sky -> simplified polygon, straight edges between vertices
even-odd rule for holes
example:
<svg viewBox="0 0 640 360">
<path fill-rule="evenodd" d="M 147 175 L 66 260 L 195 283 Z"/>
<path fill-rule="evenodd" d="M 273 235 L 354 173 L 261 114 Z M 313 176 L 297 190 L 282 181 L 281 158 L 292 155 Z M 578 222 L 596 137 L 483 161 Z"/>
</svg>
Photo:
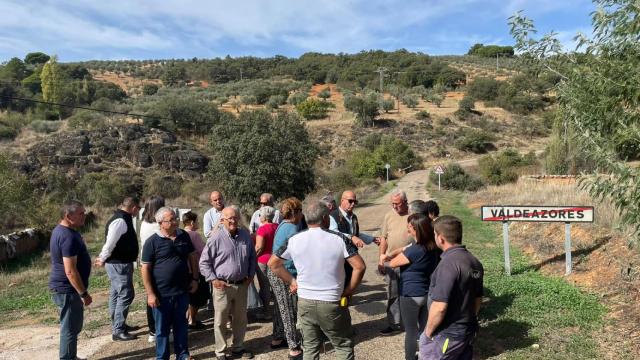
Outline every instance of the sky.
<svg viewBox="0 0 640 360">
<path fill-rule="evenodd" d="M 462 55 L 475 43 L 503 45 L 514 45 L 509 32 L 508 18 L 520 9 L 535 22 L 539 35 L 553 31 L 569 51 L 574 49 L 573 37 L 579 32 L 590 35 L 591 13 L 596 8 L 591 1 L 581 0 L 315 0 L 226 0 L 222 1 L 170 0 L 92 0 L 0 0 L 0 63 L 36 51 L 57 55 L 62 62 L 93 60 L 204 58 L 248 56 L 269 57 L 276 55 L 297 57 L 307 52 L 336 53 L 355 53 L 365 50 L 393 51 L 402 48 L 431 55 Z"/>
</svg>

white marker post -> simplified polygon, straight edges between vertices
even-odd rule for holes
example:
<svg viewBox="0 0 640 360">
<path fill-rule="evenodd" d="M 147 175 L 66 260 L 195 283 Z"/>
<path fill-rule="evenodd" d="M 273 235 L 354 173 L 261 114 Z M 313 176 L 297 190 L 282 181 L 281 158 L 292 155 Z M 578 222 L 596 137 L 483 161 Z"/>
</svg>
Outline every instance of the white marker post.
<svg viewBox="0 0 640 360">
<path fill-rule="evenodd" d="M 511 270 L 509 248 L 508 227 L 510 221 L 531 222 L 565 222 L 565 248 L 566 270 L 565 275 L 570 275 L 572 271 L 571 236 L 571 222 L 585 222 L 589 223 L 594 221 L 594 207 L 590 206 L 530 206 L 526 205 L 514 206 L 490 205 L 481 207 L 481 216 L 483 221 L 499 221 L 503 223 L 503 235 L 505 266 L 505 273 L 510 276 Z"/>
<path fill-rule="evenodd" d="M 389 170 L 391 166 L 387 163 L 386 165 L 385 163 L 386 175 L 386 181 L 388 184 L 389 180 Z"/>
<path fill-rule="evenodd" d="M 444 169 L 442 165 L 437 165 L 435 168 L 435 172 L 438 176 L 438 189 L 440 192 L 441 188 L 441 175 L 444 174 Z"/>
</svg>

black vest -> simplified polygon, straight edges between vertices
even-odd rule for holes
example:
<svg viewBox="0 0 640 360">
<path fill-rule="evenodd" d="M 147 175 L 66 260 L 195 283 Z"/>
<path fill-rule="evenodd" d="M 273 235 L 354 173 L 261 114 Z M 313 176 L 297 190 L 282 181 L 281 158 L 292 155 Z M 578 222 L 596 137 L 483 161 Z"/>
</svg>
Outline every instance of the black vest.
<svg viewBox="0 0 640 360">
<path fill-rule="evenodd" d="M 336 222 L 338 227 L 338 231 L 345 234 L 349 234 L 359 236 L 359 226 L 357 216 L 353 212 L 351 218 L 353 225 L 354 232 L 351 231 L 351 227 L 349 223 L 345 218 L 339 208 L 337 208 L 330 213 L 330 215 Z"/>
<path fill-rule="evenodd" d="M 117 219 L 123 219 L 127 226 L 127 232 L 124 234 L 117 240 L 116 245 L 111 254 L 111 256 L 104 262 L 111 263 L 131 263 L 136 261 L 138 255 L 139 249 L 136 232 L 135 231 L 132 220 L 132 216 L 128 213 L 122 210 L 117 210 L 107 223 L 105 230 L 105 238 L 106 238 L 110 224 Z"/>
</svg>

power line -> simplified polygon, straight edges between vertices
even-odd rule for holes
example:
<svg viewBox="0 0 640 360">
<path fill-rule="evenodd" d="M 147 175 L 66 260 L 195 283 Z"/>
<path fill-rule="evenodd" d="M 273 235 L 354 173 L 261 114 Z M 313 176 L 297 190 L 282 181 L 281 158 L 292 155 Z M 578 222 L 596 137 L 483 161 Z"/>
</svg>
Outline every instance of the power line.
<svg viewBox="0 0 640 360">
<path fill-rule="evenodd" d="M 158 119 L 167 120 L 171 119 L 156 116 L 140 114 L 120 112 L 100 109 L 66 104 L 44 101 L 40 100 L 9 96 L 1 95 L 0 97 L 4 99 L 23 101 L 43 104 L 59 106 L 70 108 L 87 110 L 112 114 L 129 116 L 136 117 L 142 117 Z"/>
</svg>

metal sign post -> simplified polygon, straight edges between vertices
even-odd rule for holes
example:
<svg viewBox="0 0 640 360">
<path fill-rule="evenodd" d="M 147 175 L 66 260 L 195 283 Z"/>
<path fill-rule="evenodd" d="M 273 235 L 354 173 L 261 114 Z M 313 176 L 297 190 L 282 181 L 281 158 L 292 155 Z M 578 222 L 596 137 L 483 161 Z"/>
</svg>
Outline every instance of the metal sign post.
<svg viewBox="0 0 640 360">
<path fill-rule="evenodd" d="M 499 221 L 503 223 L 503 236 L 505 267 L 505 273 L 510 276 L 511 270 L 509 247 L 509 239 L 508 232 L 509 222 L 513 221 L 528 222 L 565 222 L 565 248 L 566 270 L 565 275 L 570 275 L 572 271 L 571 236 L 571 222 L 594 222 L 594 207 L 590 206 L 553 206 L 521 205 L 515 206 L 493 205 L 481 207 L 481 216 L 483 221 Z"/>
<path fill-rule="evenodd" d="M 389 170 L 391 166 L 387 163 L 386 165 L 385 163 L 386 175 L 386 181 L 388 184 L 389 180 Z"/>
<path fill-rule="evenodd" d="M 509 222 L 507 221 L 503 221 L 503 244 L 504 254 L 505 268 L 505 272 L 507 275 L 511 275 L 510 253 L 509 238 Z"/>
<path fill-rule="evenodd" d="M 435 168 L 435 172 L 438 176 L 438 190 L 441 191 L 441 175 L 444 174 L 444 169 L 442 165 L 437 165 Z"/>
</svg>

